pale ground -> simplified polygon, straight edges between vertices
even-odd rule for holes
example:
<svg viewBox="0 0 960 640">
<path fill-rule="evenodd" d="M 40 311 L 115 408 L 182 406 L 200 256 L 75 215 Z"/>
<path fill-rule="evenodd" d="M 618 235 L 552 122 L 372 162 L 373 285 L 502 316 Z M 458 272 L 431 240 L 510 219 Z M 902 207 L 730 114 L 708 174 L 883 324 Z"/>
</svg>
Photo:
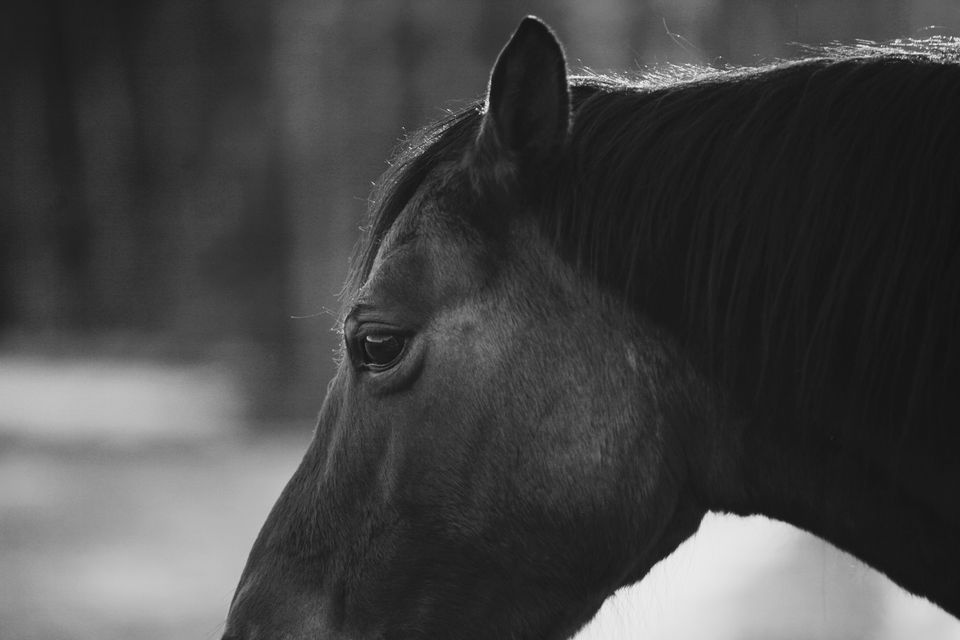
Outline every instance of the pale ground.
<svg viewBox="0 0 960 640">
<path fill-rule="evenodd" d="M 229 378 L 214 369 L 96 362 L 65 363 L 0 358 L 0 640 L 171 640 L 216 638 L 247 552 L 269 508 L 296 465 L 310 437 L 311 421 L 275 437 L 253 437 L 233 428 L 239 404 Z M 578 640 L 608 638 L 745 640 L 806 639 L 828 640 L 883 639 L 960 640 L 960 623 L 921 600 L 906 595 L 852 559 L 787 526 L 766 521 L 710 517 L 699 534 L 659 567 L 641 584 L 612 599 Z"/>
</svg>

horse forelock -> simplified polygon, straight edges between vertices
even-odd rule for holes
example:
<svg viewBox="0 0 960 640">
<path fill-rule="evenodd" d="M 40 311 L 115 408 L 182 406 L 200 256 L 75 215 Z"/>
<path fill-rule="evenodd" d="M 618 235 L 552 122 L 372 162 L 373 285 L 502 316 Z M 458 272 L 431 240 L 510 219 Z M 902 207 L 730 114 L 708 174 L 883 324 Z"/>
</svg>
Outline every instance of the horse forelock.
<svg viewBox="0 0 960 640">
<path fill-rule="evenodd" d="M 942 39 L 821 49 L 816 57 L 753 69 L 713 70 L 672 69 L 633 80 L 594 76 L 573 79 L 573 128 L 557 172 L 536 203 L 541 226 L 567 260 L 687 345 L 700 365 L 750 402 L 788 402 L 814 419 L 849 398 L 858 398 L 859 410 L 896 392 L 902 405 L 882 404 L 900 427 L 960 353 L 956 331 L 960 317 L 960 199 L 955 176 L 960 175 L 960 126 L 955 116 L 960 100 L 960 42 Z M 482 106 L 475 104 L 412 137 L 382 179 L 372 201 L 370 224 L 357 252 L 346 291 L 356 290 L 368 274 L 382 239 L 432 171 L 470 153 L 480 127 Z"/>
</svg>

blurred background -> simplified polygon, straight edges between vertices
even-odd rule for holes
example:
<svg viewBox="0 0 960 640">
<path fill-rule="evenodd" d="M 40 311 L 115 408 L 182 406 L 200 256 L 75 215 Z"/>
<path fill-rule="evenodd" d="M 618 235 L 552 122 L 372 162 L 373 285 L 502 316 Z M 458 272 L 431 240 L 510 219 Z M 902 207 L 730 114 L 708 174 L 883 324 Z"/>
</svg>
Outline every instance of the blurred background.
<svg viewBox="0 0 960 640">
<path fill-rule="evenodd" d="M 7 0 L 0 11 L 0 150 L 0 640 L 215 638 L 258 526 L 306 447 L 326 383 L 333 372 L 333 313 L 371 187 L 401 136 L 482 95 L 491 63 L 522 15 L 539 14 L 561 35 L 573 70 L 636 70 L 667 64 L 752 65 L 796 52 L 792 44 L 960 34 L 960 4 L 955 0 L 582 0 L 477 2 L 429 0 L 207 0 L 108 0 L 89 2 Z M 847 556 L 787 526 L 766 521 L 710 517 L 703 530 L 641 585 L 610 601 L 584 638 L 960 638 L 960 623 L 900 590 Z"/>
</svg>

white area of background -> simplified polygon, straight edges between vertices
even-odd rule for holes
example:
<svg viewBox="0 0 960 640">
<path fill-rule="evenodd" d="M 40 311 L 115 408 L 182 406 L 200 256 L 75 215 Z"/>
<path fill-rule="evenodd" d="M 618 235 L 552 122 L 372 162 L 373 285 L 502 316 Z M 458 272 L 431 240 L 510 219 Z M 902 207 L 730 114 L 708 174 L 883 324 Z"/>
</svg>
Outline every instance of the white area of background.
<svg viewBox="0 0 960 640">
<path fill-rule="evenodd" d="M 155 439 L 176 439 L 221 436 L 235 431 L 242 418 L 244 406 L 237 383 L 225 368 L 209 365 L 166 365 L 158 363 L 103 359 L 76 360 L 14 356 L 0 357 L 0 432 L 42 440 L 100 440 L 133 442 Z"/>
</svg>

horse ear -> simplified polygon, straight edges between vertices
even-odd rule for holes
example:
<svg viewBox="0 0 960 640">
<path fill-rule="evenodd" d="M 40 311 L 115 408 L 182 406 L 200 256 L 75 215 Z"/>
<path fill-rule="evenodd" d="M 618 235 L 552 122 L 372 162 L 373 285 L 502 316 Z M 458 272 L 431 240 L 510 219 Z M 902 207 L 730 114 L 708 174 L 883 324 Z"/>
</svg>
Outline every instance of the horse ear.
<svg viewBox="0 0 960 640">
<path fill-rule="evenodd" d="M 524 18 L 510 40 L 501 52 L 491 73 L 484 115 L 478 142 L 481 155 L 492 159 L 498 164 L 506 159 L 516 162 L 519 168 L 540 166 L 554 157 L 566 141 L 570 124 L 570 98 L 565 58 L 561 45 L 551 30 L 537 18 L 529 16 Z"/>
</svg>

